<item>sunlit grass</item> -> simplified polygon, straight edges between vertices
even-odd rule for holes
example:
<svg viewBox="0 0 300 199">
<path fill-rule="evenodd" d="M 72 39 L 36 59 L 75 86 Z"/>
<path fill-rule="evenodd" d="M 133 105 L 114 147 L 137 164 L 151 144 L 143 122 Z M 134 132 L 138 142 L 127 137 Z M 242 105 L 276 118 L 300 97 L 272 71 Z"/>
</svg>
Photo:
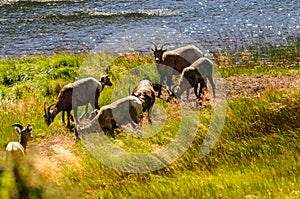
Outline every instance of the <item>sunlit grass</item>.
<svg viewBox="0 0 300 199">
<path fill-rule="evenodd" d="M 0 146 L 3 152 L 0 162 L 0 198 L 18 197 L 16 185 L 11 171 L 4 160 L 4 149 L 8 142 L 18 140 L 18 134 L 10 124 L 18 122 L 23 124 L 32 123 L 34 140 L 28 143 L 28 159 L 22 168 L 24 182 L 28 185 L 29 192 L 33 198 L 200 198 L 300 198 L 299 178 L 300 174 L 300 125 L 298 121 L 300 117 L 300 89 L 268 90 L 256 98 L 243 97 L 228 101 L 225 124 L 221 136 L 213 150 L 205 158 L 199 158 L 199 151 L 210 123 L 211 115 L 211 108 L 202 108 L 197 119 L 201 124 L 189 149 L 179 158 L 171 164 L 160 170 L 141 174 L 127 173 L 116 170 L 100 162 L 80 143 L 74 142 L 74 133 L 61 124 L 61 115 L 58 115 L 49 127 L 45 124 L 43 116 L 43 103 L 45 99 L 49 104 L 55 102 L 60 89 L 77 78 L 92 75 L 98 78 L 103 74 L 110 74 L 114 84 L 119 79 L 122 83 L 116 87 L 106 87 L 101 94 L 99 102 L 102 107 L 120 96 L 127 96 L 128 85 L 136 84 L 140 73 L 153 77 L 156 82 L 158 77 L 154 70 L 149 70 L 149 66 L 154 64 L 152 56 L 131 55 L 117 58 L 107 55 L 79 55 L 55 54 L 51 56 L 27 57 L 0 60 Z M 163 147 L 173 139 L 179 127 L 180 121 L 180 110 L 177 104 L 168 102 L 164 99 L 157 99 L 154 114 L 166 114 L 167 118 L 160 118 L 154 129 L 148 123 L 143 128 L 150 136 L 144 139 L 129 135 L 122 131 L 113 138 L 108 138 L 126 151 L 142 153 L 154 151 Z M 279 64 L 275 58 L 272 64 L 261 61 L 249 61 L 245 66 L 229 65 L 220 59 L 217 63 L 222 66 L 221 73 L 225 76 L 277 74 L 299 73 L 299 65 L 295 64 L 295 55 L 288 55 L 292 58 L 285 65 Z M 159 134 L 151 132 L 158 130 Z M 111 95 L 117 91 L 118 95 Z"/>
</svg>

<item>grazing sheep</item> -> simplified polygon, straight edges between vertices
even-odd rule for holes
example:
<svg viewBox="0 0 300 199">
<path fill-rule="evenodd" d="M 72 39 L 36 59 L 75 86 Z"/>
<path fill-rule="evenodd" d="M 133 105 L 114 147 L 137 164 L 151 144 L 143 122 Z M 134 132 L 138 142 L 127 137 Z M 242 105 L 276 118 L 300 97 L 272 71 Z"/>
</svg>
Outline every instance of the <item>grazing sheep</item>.
<svg viewBox="0 0 300 199">
<path fill-rule="evenodd" d="M 215 99 L 215 86 L 212 75 L 213 69 L 213 62 L 207 58 L 202 57 L 204 58 L 200 58 L 197 60 L 190 66 L 184 69 L 181 75 L 178 86 L 179 88 L 176 93 L 176 96 L 180 97 L 182 93 L 186 90 L 188 91 L 189 88 L 192 87 L 194 88 L 194 92 L 197 98 L 200 98 L 200 94 L 203 94 L 203 87 L 207 88 L 207 79 L 208 79 L 212 87 L 213 91 L 213 96 Z M 197 92 L 199 82 L 200 84 L 200 90 L 199 95 Z M 189 93 L 190 92 L 187 92 L 187 98 Z"/>
<path fill-rule="evenodd" d="M 100 93 L 103 89 L 105 85 L 111 86 L 112 84 L 108 75 L 104 75 L 106 76 L 102 76 L 99 83 L 96 79 L 91 77 L 82 79 L 75 82 L 67 85 L 62 88 L 59 94 L 57 103 L 50 105 L 47 109 L 46 102 L 44 102 L 44 117 L 47 125 L 50 125 L 53 121 L 55 117 L 58 113 L 62 111 L 63 115 L 62 119 L 64 123 L 64 111 L 67 111 L 68 117 L 68 122 L 67 126 L 70 126 L 70 116 L 71 116 L 70 112 L 73 108 L 76 124 L 78 124 L 77 107 L 85 105 L 85 112 L 80 117 L 80 119 L 87 113 L 88 109 L 88 104 L 90 103 L 94 109 L 99 109 L 98 100 Z M 77 133 L 75 130 L 76 137 L 78 137 Z"/>
<path fill-rule="evenodd" d="M 153 55 L 154 53 L 157 68 L 160 75 L 160 84 L 158 92 L 158 97 L 160 97 L 161 93 L 161 86 L 166 77 L 166 82 L 168 92 L 169 90 L 169 94 L 173 93 L 170 91 L 172 83 L 172 75 L 174 75 L 176 71 L 180 73 L 184 70 L 183 69 L 189 66 L 195 61 L 201 57 L 203 57 L 203 53 L 197 48 L 194 46 L 185 46 L 171 51 L 167 51 L 167 50 L 162 48 L 168 43 L 162 44 L 161 48 L 157 48 L 156 44 L 152 42 L 155 48 L 153 49 L 152 47 Z"/>
<path fill-rule="evenodd" d="M 27 142 L 32 139 L 31 133 L 32 129 L 31 125 L 29 124 L 25 127 L 24 127 L 20 124 L 15 124 L 11 125 L 17 127 L 15 128 L 16 130 L 19 134 L 20 135 L 19 142 L 9 142 L 6 147 L 6 159 L 13 158 L 18 158 L 24 156 L 26 148 Z"/>
<path fill-rule="evenodd" d="M 141 80 L 138 85 L 133 91 L 131 95 L 134 96 L 136 96 L 142 103 L 143 108 L 143 112 L 146 112 L 147 110 L 148 120 L 151 125 L 152 123 L 151 118 L 152 110 L 155 100 L 155 94 L 154 89 L 152 83 L 148 80 Z"/>
<path fill-rule="evenodd" d="M 78 129 L 82 132 L 90 131 L 92 128 L 94 131 L 94 126 L 100 124 L 101 129 L 105 131 L 106 130 L 113 131 L 117 126 L 118 125 L 122 125 L 130 123 L 132 127 L 136 127 L 134 126 L 139 123 L 141 114 L 143 108 L 142 103 L 137 97 L 133 96 L 129 96 L 122 98 L 108 105 L 104 106 L 98 111 L 96 111 L 97 113 L 96 117 L 92 120 L 90 125 L 89 125 L 83 129 Z"/>
</svg>

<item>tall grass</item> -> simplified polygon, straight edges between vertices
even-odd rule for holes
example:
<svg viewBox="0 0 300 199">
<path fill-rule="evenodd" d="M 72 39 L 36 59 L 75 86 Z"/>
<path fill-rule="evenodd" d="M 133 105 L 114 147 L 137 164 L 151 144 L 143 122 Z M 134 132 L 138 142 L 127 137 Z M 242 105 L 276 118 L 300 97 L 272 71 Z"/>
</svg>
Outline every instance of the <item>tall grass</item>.
<svg viewBox="0 0 300 199">
<path fill-rule="evenodd" d="M 300 197 L 299 179 L 300 175 L 300 135 L 300 125 L 298 121 L 300 117 L 300 89 L 268 90 L 263 94 L 255 98 L 244 97 L 228 101 L 225 124 L 221 136 L 213 150 L 205 157 L 199 159 L 199 151 L 210 123 L 211 115 L 211 108 L 201 109 L 198 120 L 202 123 L 197 130 L 195 138 L 186 152 L 174 162 L 162 169 L 141 174 L 124 172 L 111 168 L 100 162 L 84 147 L 83 143 L 75 143 L 73 139 L 73 133 L 61 124 L 60 115 L 49 128 L 45 123 L 43 117 L 43 103 L 45 99 L 50 103 L 55 101 L 59 90 L 66 84 L 73 81 L 77 78 L 92 74 L 97 78 L 104 73 L 110 74 L 114 84 L 119 79 L 122 83 L 114 87 L 108 87 L 101 93 L 100 100 L 101 105 L 107 104 L 119 96 L 111 96 L 116 91 L 122 95 L 127 95 L 127 87 L 137 82 L 137 77 L 141 78 L 153 77 L 154 81 L 159 80 L 156 72 L 148 69 L 153 63 L 153 58 L 146 56 L 126 56 L 117 58 L 104 55 L 96 55 L 92 56 L 80 55 L 55 54 L 49 57 L 43 56 L 0 60 L 0 79 L 1 83 L 0 110 L 0 145 L 3 153 L 6 145 L 9 141 L 17 140 L 18 136 L 11 124 L 17 122 L 24 124 L 31 123 L 33 127 L 34 141 L 30 142 L 28 149 L 30 153 L 19 169 L 24 183 L 20 185 L 14 179 L 14 167 L 4 162 L 4 152 L 0 159 L 0 198 L 19 197 L 19 187 L 27 188 L 30 198 L 193 198 L 295 198 Z M 122 132 L 109 140 L 125 150 L 138 153 L 153 151 L 163 147 L 173 139 L 176 134 L 180 120 L 179 114 L 180 110 L 177 104 L 167 103 L 165 99 L 156 99 L 156 106 L 166 111 L 167 121 L 158 127 L 158 133 L 145 139 L 140 139 Z M 241 68 L 234 65 L 225 67 L 221 72 L 226 75 L 239 75 L 245 72 L 249 74 L 252 69 L 249 65 Z M 259 69 L 250 74 L 262 74 L 266 71 L 277 72 L 262 64 Z M 287 73 L 299 72 L 298 67 L 282 67 L 282 71 Z M 149 125 L 144 127 L 151 136 L 153 128 Z M 61 151 L 65 152 L 63 157 L 59 155 Z M 219 60 L 222 65 L 227 62 Z M 42 154 L 38 154 L 38 150 L 42 150 Z M 139 75 L 146 73 L 145 77 Z"/>
<path fill-rule="evenodd" d="M 269 74 L 288 73 L 294 72 L 299 70 L 300 45 L 299 38 L 295 38 L 289 45 L 276 46 L 272 43 L 266 44 L 252 44 L 246 48 L 241 48 L 234 52 L 223 51 L 223 50 L 217 52 L 212 52 L 214 60 L 216 64 L 220 69 L 222 76 L 225 77 L 236 75 L 256 75 Z"/>
</svg>

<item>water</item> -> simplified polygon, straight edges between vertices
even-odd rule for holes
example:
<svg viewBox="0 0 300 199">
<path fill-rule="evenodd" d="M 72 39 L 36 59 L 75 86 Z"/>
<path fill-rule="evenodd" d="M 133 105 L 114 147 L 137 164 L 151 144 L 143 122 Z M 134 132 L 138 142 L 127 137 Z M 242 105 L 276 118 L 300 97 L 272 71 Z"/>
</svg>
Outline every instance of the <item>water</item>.
<svg viewBox="0 0 300 199">
<path fill-rule="evenodd" d="M 288 45 L 300 37 L 300 0 L 294 0 L 289 1 L 283 0 L 208 0 L 204 1 L 194 0 L 179 0 L 175 1 L 163 0 L 113 0 L 91 1 L 69 0 L 65 1 L 55 0 L 18 1 L 8 0 L 2 0 L 0 4 L 0 57 L 10 57 L 34 54 L 49 54 L 59 51 L 70 52 L 74 53 L 91 51 L 104 48 L 113 43 L 115 47 L 119 45 L 118 41 L 127 41 L 128 49 L 141 51 L 150 53 L 150 46 L 149 41 L 155 41 L 160 44 L 167 41 L 174 46 L 196 43 L 211 51 L 223 49 L 234 51 L 241 47 L 245 49 L 252 44 L 259 44 Z"/>
</svg>

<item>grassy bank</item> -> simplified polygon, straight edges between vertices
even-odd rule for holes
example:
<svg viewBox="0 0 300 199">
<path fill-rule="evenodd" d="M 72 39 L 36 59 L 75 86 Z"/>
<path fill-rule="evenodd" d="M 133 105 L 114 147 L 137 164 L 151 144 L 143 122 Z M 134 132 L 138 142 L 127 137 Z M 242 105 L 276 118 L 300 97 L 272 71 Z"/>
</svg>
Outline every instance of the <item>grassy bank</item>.
<svg viewBox="0 0 300 199">
<path fill-rule="evenodd" d="M 25 190 L 31 198 L 173 198 L 300 198 L 300 122 L 300 88 L 268 89 L 260 95 L 255 97 L 247 96 L 228 100 L 226 107 L 226 118 L 222 133 L 217 143 L 211 152 L 203 158 L 199 158 L 199 151 L 207 130 L 210 124 L 211 112 L 211 106 L 200 109 L 199 120 L 201 124 L 191 145 L 185 153 L 173 163 L 160 170 L 141 174 L 127 173 L 116 170 L 105 165 L 96 160 L 82 144 L 74 142 L 74 133 L 61 124 L 61 115 L 57 116 L 53 124 L 49 127 L 45 124 L 43 116 L 43 103 L 45 99 L 49 104 L 55 102 L 60 89 L 66 84 L 73 81 L 79 76 L 91 73 L 97 78 L 103 73 L 107 73 L 111 75 L 113 83 L 118 82 L 131 68 L 140 68 L 132 73 L 140 72 L 149 76 L 157 77 L 155 73 L 146 66 L 154 61 L 151 56 L 133 56 L 117 57 L 102 55 L 89 56 L 85 55 L 55 54 L 51 56 L 26 57 L 0 60 L 0 145 L 3 152 L 0 164 L 0 198 L 18 197 L 18 190 Z M 160 131 L 152 137 L 141 140 L 122 132 L 110 140 L 125 150 L 136 152 L 149 152 L 163 147 L 173 139 L 177 131 L 179 119 L 177 114 L 181 111 L 176 103 L 169 103 L 164 99 L 156 99 L 156 106 L 163 107 L 167 114 L 167 120 Z M 219 54 L 214 57 L 222 77 L 249 75 L 265 75 L 292 74 L 299 73 L 299 57 L 292 56 L 284 64 L 277 60 L 271 62 L 253 61 L 253 55 L 244 54 L 245 64 L 239 66 L 229 57 Z M 21 163 L 19 170 L 22 182 L 16 183 L 13 178 L 12 166 L 4 160 L 5 145 L 10 141 L 19 139 L 11 124 L 17 122 L 24 124 L 31 123 L 34 130 L 33 135 L 35 139 L 28 144 L 28 159 Z M 110 100 L 115 87 L 107 87 L 101 95 L 100 100 L 101 105 L 107 104 Z M 120 95 L 126 95 L 127 90 Z"/>
</svg>

